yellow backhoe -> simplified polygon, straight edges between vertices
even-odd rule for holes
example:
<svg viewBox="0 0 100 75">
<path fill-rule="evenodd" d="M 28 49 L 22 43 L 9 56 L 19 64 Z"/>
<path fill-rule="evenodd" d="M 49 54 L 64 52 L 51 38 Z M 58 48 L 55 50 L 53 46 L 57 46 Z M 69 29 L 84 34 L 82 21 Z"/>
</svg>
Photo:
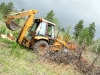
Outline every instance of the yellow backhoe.
<svg viewBox="0 0 100 75">
<path fill-rule="evenodd" d="M 75 44 L 74 44 L 70 42 L 69 41 L 67 37 L 66 36 L 65 41 L 60 39 L 60 37 L 55 37 L 55 29 L 56 25 L 55 24 L 51 22 L 41 18 L 37 19 L 34 19 L 34 15 L 39 12 L 36 10 L 27 10 L 29 11 L 18 12 L 20 13 L 9 14 L 5 15 L 4 19 L 7 27 L 9 28 L 7 29 L 13 30 L 13 31 L 18 29 L 21 28 L 20 34 L 19 35 L 17 39 L 17 43 L 19 43 L 19 44 L 28 48 L 30 48 L 34 50 L 34 51 L 40 55 L 45 55 L 45 54 L 48 50 L 53 51 L 65 50 L 66 49 L 71 50 L 75 50 L 76 48 Z M 19 18 L 26 17 L 27 15 L 28 17 L 25 23 L 22 27 L 16 24 L 13 20 Z"/>
</svg>

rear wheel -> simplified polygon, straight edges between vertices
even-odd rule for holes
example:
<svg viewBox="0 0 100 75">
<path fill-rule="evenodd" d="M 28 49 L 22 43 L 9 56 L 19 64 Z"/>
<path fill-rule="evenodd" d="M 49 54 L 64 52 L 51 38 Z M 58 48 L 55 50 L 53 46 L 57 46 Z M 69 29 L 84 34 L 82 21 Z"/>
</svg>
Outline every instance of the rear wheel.
<svg viewBox="0 0 100 75">
<path fill-rule="evenodd" d="M 37 41 L 34 45 L 33 49 L 35 53 L 41 56 L 46 56 L 44 55 L 48 54 L 49 48 L 48 43 L 46 41 L 42 40 L 41 41 Z"/>
</svg>

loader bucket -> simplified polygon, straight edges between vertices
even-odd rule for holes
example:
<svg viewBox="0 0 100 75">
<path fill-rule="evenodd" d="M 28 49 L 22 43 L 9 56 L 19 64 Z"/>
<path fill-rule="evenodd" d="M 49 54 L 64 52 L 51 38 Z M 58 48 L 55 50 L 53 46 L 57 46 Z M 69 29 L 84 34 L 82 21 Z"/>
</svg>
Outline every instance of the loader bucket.
<svg viewBox="0 0 100 75">
<path fill-rule="evenodd" d="M 15 30 L 19 30 L 17 29 L 21 28 L 19 25 L 12 21 L 11 20 L 10 24 L 8 24 L 6 23 L 7 28 L 14 31 Z"/>
</svg>

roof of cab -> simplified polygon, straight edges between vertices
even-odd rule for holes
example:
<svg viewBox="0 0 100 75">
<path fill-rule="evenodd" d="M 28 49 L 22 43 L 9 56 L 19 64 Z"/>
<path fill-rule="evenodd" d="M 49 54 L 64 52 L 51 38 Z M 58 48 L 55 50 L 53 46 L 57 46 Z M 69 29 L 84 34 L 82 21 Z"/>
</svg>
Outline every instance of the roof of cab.
<svg viewBox="0 0 100 75">
<path fill-rule="evenodd" d="M 57 25 L 49 21 L 42 18 L 41 17 L 42 21 L 49 23 L 53 25 Z"/>
</svg>

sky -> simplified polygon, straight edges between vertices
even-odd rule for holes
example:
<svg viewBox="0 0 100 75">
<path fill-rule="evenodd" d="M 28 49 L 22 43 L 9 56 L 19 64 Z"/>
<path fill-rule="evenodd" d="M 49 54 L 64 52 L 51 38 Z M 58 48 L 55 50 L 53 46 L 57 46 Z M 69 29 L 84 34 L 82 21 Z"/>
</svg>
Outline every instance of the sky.
<svg viewBox="0 0 100 75">
<path fill-rule="evenodd" d="M 73 33 L 74 27 L 80 20 L 83 20 L 84 22 L 84 26 L 87 27 L 93 22 L 95 22 L 96 30 L 95 36 L 96 40 L 98 38 L 100 38 L 99 32 L 100 32 L 100 9 L 99 11 L 100 4 L 100 0 L 0 0 L 0 4 L 2 2 L 7 2 L 5 3 L 12 2 L 14 3 L 14 7 L 18 10 L 21 10 L 23 8 L 26 10 L 35 9 L 39 11 L 37 15 L 35 16 L 39 18 L 43 17 L 44 18 L 49 11 L 53 10 L 55 14 L 55 17 L 58 18 L 59 23 L 60 21 L 60 26 L 66 29 L 66 27 L 70 25 L 72 29 L 71 33 L 72 31 Z"/>
</svg>

